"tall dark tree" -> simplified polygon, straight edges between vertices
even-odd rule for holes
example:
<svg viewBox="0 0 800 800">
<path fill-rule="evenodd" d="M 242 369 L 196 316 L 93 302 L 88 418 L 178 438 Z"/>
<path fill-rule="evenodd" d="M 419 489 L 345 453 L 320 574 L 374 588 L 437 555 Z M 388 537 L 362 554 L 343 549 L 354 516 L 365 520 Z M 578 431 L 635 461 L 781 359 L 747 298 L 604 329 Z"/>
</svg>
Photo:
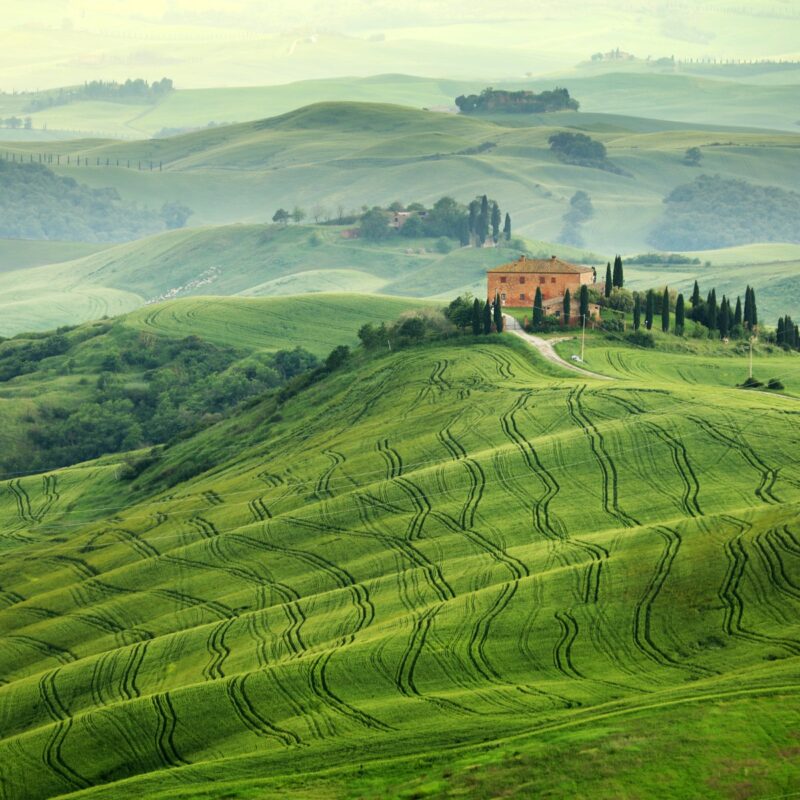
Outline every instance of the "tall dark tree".
<svg viewBox="0 0 800 800">
<path fill-rule="evenodd" d="M 564 295 L 563 302 L 563 320 L 565 325 L 569 325 L 571 317 L 571 297 L 569 288 L 567 289 Z"/>
<path fill-rule="evenodd" d="M 500 236 L 500 227 L 502 218 L 499 206 L 495 201 L 491 205 L 491 221 L 493 242 L 498 243 Z"/>
<path fill-rule="evenodd" d="M 786 345 L 786 331 L 785 322 L 783 317 L 779 317 L 777 325 L 776 334 L 776 343 L 780 345 Z"/>
<path fill-rule="evenodd" d="M 639 330 L 641 323 L 641 297 L 637 292 L 634 296 L 633 317 L 633 326 L 635 331 Z"/>
<path fill-rule="evenodd" d="M 589 295 L 588 286 L 584 284 L 580 286 L 579 304 L 582 323 L 588 322 L 589 316 Z"/>
<path fill-rule="evenodd" d="M 653 290 L 648 290 L 646 298 L 645 321 L 645 326 L 648 331 L 652 329 L 655 312 L 655 295 Z"/>
<path fill-rule="evenodd" d="M 487 334 L 491 333 L 492 325 L 492 304 L 487 300 L 484 305 L 482 310 L 483 324 L 483 333 Z"/>
<path fill-rule="evenodd" d="M 701 301 L 701 297 L 699 287 L 697 280 L 695 280 L 692 294 L 690 300 L 691 303 L 694 309 L 699 305 Z"/>
<path fill-rule="evenodd" d="M 512 229 L 511 224 L 511 218 L 509 213 L 506 213 L 505 218 L 503 231 L 504 235 L 505 241 L 510 241 Z"/>
<path fill-rule="evenodd" d="M 715 289 L 712 289 L 708 295 L 706 303 L 706 325 L 710 331 L 715 331 L 718 327 L 718 311 L 716 294 Z"/>
<path fill-rule="evenodd" d="M 745 291 L 745 297 L 743 314 L 744 324 L 748 330 L 752 330 L 752 299 L 750 286 L 748 285 Z"/>
<path fill-rule="evenodd" d="M 679 294 L 676 301 L 675 316 L 675 333 L 678 335 L 683 335 L 685 324 L 685 303 L 683 294 Z"/>
<path fill-rule="evenodd" d="M 614 260 L 613 275 L 612 281 L 615 288 L 622 288 L 624 283 L 623 264 L 621 256 L 617 255 Z"/>
<path fill-rule="evenodd" d="M 604 294 L 606 298 L 610 297 L 612 291 L 613 285 L 612 277 L 611 266 L 610 262 L 607 263 L 604 290 Z"/>
<path fill-rule="evenodd" d="M 502 303 L 499 294 L 496 294 L 494 304 L 493 320 L 495 328 L 498 333 L 502 333 L 503 329 Z"/>
<path fill-rule="evenodd" d="M 662 330 L 665 334 L 669 331 L 670 321 L 670 300 L 668 287 L 665 287 L 662 298 L 661 311 L 661 315 L 662 319 L 661 324 Z"/>
<path fill-rule="evenodd" d="M 754 331 L 758 326 L 758 317 L 757 304 L 755 292 L 754 288 L 750 288 L 751 298 L 751 327 Z"/>
<path fill-rule="evenodd" d="M 720 333 L 720 337 L 724 339 L 728 337 L 730 328 L 729 326 L 730 320 L 729 315 L 730 311 L 727 298 L 724 294 L 723 296 L 718 313 L 718 328 Z"/>
<path fill-rule="evenodd" d="M 544 317 L 543 302 L 541 290 L 537 285 L 532 311 L 532 320 L 534 327 L 538 327 L 542 325 Z"/>
<path fill-rule="evenodd" d="M 477 298 L 475 298 L 473 304 L 471 321 L 473 334 L 477 336 L 481 333 L 482 327 L 481 310 L 481 301 Z"/>
<path fill-rule="evenodd" d="M 480 202 L 480 210 L 477 223 L 477 235 L 481 246 L 485 243 L 488 236 L 490 217 L 488 198 L 486 195 L 482 195 Z"/>
<path fill-rule="evenodd" d="M 741 298 L 740 296 L 737 296 L 736 304 L 734 314 L 733 323 L 734 327 L 741 327 L 743 323 L 743 318 Z"/>
<path fill-rule="evenodd" d="M 478 223 L 480 212 L 480 200 L 476 199 L 471 201 L 468 207 L 468 225 L 470 236 L 476 239 L 478 238 Z"/>
</svg>

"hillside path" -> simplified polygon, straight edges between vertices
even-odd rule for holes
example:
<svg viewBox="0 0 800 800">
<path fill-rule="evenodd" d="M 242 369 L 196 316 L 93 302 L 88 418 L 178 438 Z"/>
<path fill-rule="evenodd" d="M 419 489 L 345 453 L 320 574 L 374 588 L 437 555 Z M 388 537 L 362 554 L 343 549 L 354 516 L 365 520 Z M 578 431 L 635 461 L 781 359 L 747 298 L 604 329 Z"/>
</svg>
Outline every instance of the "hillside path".
<svg viewBox="0 0 800 800">
<path fill-rule="evenodd" d="M 544 339 L 525 332 L 514 317 L 504 314 L 503 317 L 506 330 L 516 335 L 532 346 L 546 359 L 564 368 L 587 377 L 603 380 L 611 380 L 610 377 L 584 369 L 560 357 L 553 347 L 553 341 Z"/>
</svg>

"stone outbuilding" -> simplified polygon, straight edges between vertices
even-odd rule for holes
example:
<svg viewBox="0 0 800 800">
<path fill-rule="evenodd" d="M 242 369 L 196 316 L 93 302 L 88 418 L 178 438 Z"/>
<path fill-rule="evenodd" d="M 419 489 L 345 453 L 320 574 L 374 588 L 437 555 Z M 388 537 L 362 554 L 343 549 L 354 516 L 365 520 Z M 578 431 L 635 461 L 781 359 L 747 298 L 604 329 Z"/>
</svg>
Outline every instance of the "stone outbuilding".
<svg viewBox="0 0 800 800">
<path fill-rule="evenodd" d="M 573 305 L 577 304 L 581 285 L 593 286 L 596 282 L 596 270 L 591 267 L 572 264 L 553 256 L 549 259 L 532 259 L 522 256 L 518 260 L 487 271 L 487 296 L 490 301 L 499 294 L 502 305 L 510 307 L 526 307 L 532 305 L 538 287 L 541 291 L 543 301 L 563 298 L 568 288 L 573 299 Z"/>
</svg>

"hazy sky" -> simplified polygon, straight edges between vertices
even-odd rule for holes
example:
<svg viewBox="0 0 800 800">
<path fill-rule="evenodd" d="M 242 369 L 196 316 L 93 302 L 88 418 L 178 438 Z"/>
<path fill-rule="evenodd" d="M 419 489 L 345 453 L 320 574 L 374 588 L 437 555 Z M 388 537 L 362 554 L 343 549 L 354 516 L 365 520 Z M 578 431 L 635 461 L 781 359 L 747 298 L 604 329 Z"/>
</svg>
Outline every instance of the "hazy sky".
<svg viewBox="0 0 800 800">
<path fill-rule="evenodd" d="M 0 27 L 0 88 L 7 90 L 65 85 L 97 78 L 158 77 L 169 75 L 181 86 L 248 85 L 285 82 L 302 78 L 399 72 L 447 77 L 513 77 L 566 70 L 597 52 L 619 47 L 643 58 L 668 56 L 737 59 L 800 56 L 800 0 L 570 0 L 402 0 L 293 0 L 289 2 L 240 0 L 157 0 L 5 0 Z"/>
</svg>

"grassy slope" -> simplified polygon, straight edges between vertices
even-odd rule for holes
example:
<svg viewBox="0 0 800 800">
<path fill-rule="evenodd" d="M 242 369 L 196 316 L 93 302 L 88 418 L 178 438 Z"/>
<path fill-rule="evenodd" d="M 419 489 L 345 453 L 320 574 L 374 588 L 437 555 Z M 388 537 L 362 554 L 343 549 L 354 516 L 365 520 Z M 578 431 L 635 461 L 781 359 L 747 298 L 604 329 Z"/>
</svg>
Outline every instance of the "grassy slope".
<svg viewBox="0 0 800 800">
<path fill-rule="evenodd" d="M 0 272 L 3 272 L 56 263 L 71 260 L 92 254 L 106 248 L 108 245 L 79 242 L 62 242 L 31 240 L 0 239 Z"/>
<path fill-rule="evenodd" d="M 498 120 L 457 117 L 394 106 L 357 103 L 323 103 L 273 118 L 166 139 L 124 143 L 100 139 L 37 145 L 37 151 L 79 154 L 112 167 L 59 166 L 60 171 L 96 186 L 114 185 L 125 198 L 157 206 L 169 199 L 187 203 L 196 211 L 191 223 L 259 222 L 270 218 L 277 207 L 298 204 L 310 210 L 319 203 L 332 211 L 400 200 L 435 201 L 444 191 L 464 201 L 486 190 L 511 212 L 517 233 L 533 238 L 554 240 L 559 234 L 570 197 L 578 188 L 590 193 L 597 213 L 583 229 L 584 238 L 595 250 L 634 251 L 645 249 L 648 232 L 661 213 L 663 196 L 678 184 L 692 180 L 699 172 L 680 163 L 688 146 L 703 147 L 703 171 L 796 189 L 800 183 L 800 168 L 796 154 L 800 135 L 672 127 L 612 116 L 578 113 L 531 119 L 528 126 L 517 116 Z M 546 140 L 556 127 L 578 126 L 605 142 L 611 159 L 630 174 L 624 175 L 563 164 L 551 154 Z M 480 154 L 463 153 L 488 141 L 498 146 Z M 28 143 L 6 147 L 24 155 L 32 150 Z"/>
<path fill-rule="evenodd" d="M 271 350 L 300 346 L 319 356 L 326 356 L 336 344 L 356 345 L 358 341 L 356 334 L 360 326 L 367 322 L 377 324 L 393 320 L 408 309 L 430 305 L 424 301 L 396 297 L 347 294 L 330 295 L 315 294 L 275 298 L 203 297 L 174 300 L 146 307 L 126 316 L 125 324 L 150 332 L 173 337 L 196 335 L 216 344 L 251 350 Z"/>
<path fill-rule="evenodd" d="M 166 493 L 116 482 L 114 464 L 101 462 L 12 483 L 0 498 L 4 526 L 0 662 L 7 684 L 0 688 L 0 768 L 7 793 L 37 798 L 102 785 L 75 797 L 377 797 L 514 796 L 584 796 L 741 797 L 743 790 L 777 796 L 797 785 L 799 556 L 796 401 L 720 387 L 714 370 L 698 369 L 695 383 L 684 383 L 669 365 L 588 384 L 540 363 L 524 345 L 507 342 L 436 346 L 386 355 L 337 374 L 275 408 L 269 401 L 170 450 L 159 471 L 208 455 L 218 466 Z"/>
</svg>

